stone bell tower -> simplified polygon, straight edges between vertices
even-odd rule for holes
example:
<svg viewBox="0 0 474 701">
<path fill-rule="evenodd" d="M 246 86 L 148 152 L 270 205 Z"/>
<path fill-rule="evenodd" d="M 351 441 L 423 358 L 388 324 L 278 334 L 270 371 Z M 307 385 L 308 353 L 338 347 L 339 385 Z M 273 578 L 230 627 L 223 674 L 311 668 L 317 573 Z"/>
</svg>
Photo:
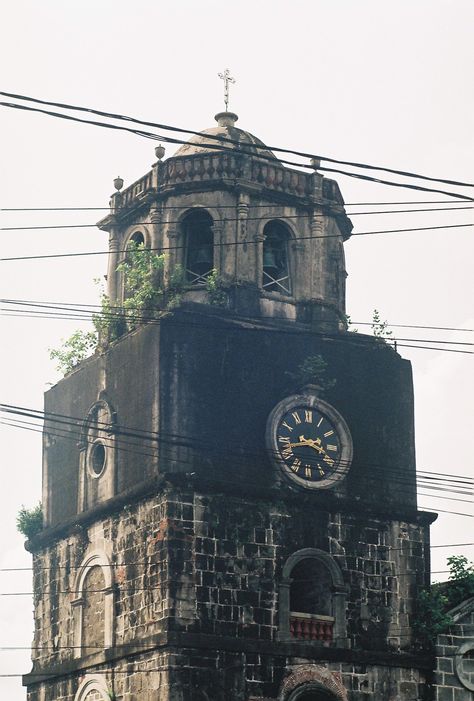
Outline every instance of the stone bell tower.
<svg viewBox="0 0 474 701">
<path fill-rule="evenodd" d="M 109 233 L 108 291 L 111 314 L 123 324 L 113 337 L 104 334 L 98 351 L 46 393 L 43 472 L 45 529 L 27 545 L 34 557 L 35 633 L 32 671 L 24 678 L 30 701 L 352 701 L 411 701 L 423 697 L 432 662 L 416 650 L 412 633 L 413 600 L 429 574 L 429 515 L 417 511 L 413 419 L 413 394 L 410 364 L 382 340 L 347 331 L 345 312 L 345 268 L 343 246 L 352 230 L 337 183 L 320 175 L 316 161 L 311 172 L 289 168 L 255 136 L 236 127 L 237 115 L 226 111 L 215 116 L 218 125 L 195 136 L 168 159 L 159 145 L 151 171 L 124 190 L 118 178 L 109 213 L 98 226 Z M 153 302 L 138 312 L 130 307 L 127 277 L 134 262 L 129 253 L 158 256 Z M 70 417 L 68 430 L 57 431 L 57 416 Z"/>
</svg>

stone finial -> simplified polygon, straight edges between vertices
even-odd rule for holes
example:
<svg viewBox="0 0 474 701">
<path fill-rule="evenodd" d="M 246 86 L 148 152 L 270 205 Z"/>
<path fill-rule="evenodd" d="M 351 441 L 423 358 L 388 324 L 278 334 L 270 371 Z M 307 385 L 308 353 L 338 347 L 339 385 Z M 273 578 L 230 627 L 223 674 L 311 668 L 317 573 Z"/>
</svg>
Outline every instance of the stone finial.
<svg viewBox="0 0 474 701">
<path fill-rule="evenodd" d="M 160 143 L 155 149 L 155 154 L 159 161 L 161 161 L 165 154 L 165 147 L 163 147 Z"/>
<path fill-rule="evenodd" d="M 321 160 L 318 158 L 312 158 L 311 161 L 311 165 L 314 170 L 318 170 L 320 168 L 321 164 Z"/>
<path fill-rule="evenodd" d="M 119 176 L 115 178 L 113 182 L 116 190 L 119 191 L 122 189 L 124 183 L 123 179 Z"/>
<path fill-rule="evenodd" d="M 238 115 L 232 112 L 220 112 L 215 115 L 215 119 L 220 127 L 224 127 L 233 126 L 238 119 Z"/>
</svg>

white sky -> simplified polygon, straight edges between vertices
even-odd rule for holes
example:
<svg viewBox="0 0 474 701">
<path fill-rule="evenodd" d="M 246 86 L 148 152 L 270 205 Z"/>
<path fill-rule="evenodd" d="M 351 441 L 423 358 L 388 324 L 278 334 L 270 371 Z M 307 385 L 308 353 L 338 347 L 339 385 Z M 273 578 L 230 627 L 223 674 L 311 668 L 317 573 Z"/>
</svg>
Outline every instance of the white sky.
<svg viewBox="0 0 474 701">
<path fill-rule="evenodd" d="M 213 127 L 213 114 L 223 109 L 222 84 L 216 75 L 228 66 L 238 82 L 232 89 L 230 107 L 240 115 L 239 125 L 268 143 L 468 182 L 472 163 L 472 90 L 468 90 L 474 4 L 468 0 L 372 0 L 270 0 L 230 2 L 179 0 L 133 4 L 124 0 L 36 1 L 16 0 L 1 7 L 1 90 L 106 110 L 195 129 Z M 154 160 L 153 143 L 135 136 L 57 120 L 37 114 L 0 109 L 1 207 L 107 206 L 114 176 L 120 174 L 128 185 L 147 171 Z M 472 229 L 440 230 L 353 238 L 346 246 L 348 278 L 347 308 L 354 321 L 369 321 L 376 306 L 390 322 L 474 329 L 472 266 L 474 250 Z M 472 476 L 472 360 L 469 355 L 405 349 L 402 355 L 412 361 L 415 381 L 417 453 L 419 469 Z M 1 317 L 0 402 L 42 409 L 42 393 L 58 376 L 47 352 L 78 327 L 77 322 Z M 0 493 L 0 568 L 30 566 L 30 559 L 14 526 L 20 504 L 31 506 L 40 498 L 41 466 L 40 434 L 0 426 L 3 487 Z M 97 303 L 97 290 L 92 281 L 105 273 L 105 256 L 44 261 L 0 262 L 0 298 Z M 0 257 L 105 249 L 107 235 L 95 229 L 1 232 Z M 0 648 L 31 644 L 32 602 L 29 596 L 1 596 L 0 601 Z M 355 231 L 473 222 L 468 211 L 354 217 Z M 384 202 L 444 198 L 337 177 L 346 202 Z M 96 222 L 101 213 L 1 213 L 1 227 Z M 472 541 L 472 519 L 441 513 L 431 532 L 433 545 Z M 24 673 L 30 669 L 29 651 L 0 651 L 0 675 Z M 32 591 L 30 573 L 0 573 L 0 593 Z M 405 330 L 399 336 L 473 342 L 473 333 Z M 419 505 L 472 514 L 472 504 L 422 496 Z M 26 699 L 18 678 L 0 677 L 0 697 L 18 701 Z M 433 571 L 446 570 L 445 557 L 454 552 L 473 558 L 473 548 L 433 549 Z"/>
</svg>

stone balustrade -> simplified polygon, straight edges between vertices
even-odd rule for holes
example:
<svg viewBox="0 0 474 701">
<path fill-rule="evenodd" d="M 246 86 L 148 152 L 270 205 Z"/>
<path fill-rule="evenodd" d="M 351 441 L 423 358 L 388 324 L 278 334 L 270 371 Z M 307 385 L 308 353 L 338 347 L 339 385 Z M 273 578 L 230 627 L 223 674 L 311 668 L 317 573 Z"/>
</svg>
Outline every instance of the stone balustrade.
<svg viewBox="0 0 474 701">
<path fill-rule="evenodd" d="M 238 153 L 223 153 L 217 152 L 209 154 L 173 157 L 160 164 L 158 174 L 158 190 L 185 183 L 242 179 L 256 183 L 264 188 L 298 197 L 307 198 L 314 193 L 313 174 L 284 167 L 278 161 L 274 162 L 250 158 Z M 120 193 L 119 201 L 121 210 L 137 203 L 145 193 L 153 189 L 153 171 L 151 171 Z M 338 203 L 343 203 L 337 183 L 331 180 L 323 179 L 323 196 Z"/>
<path fill-rule="evenodd" d="M 307 614 L 291 612 L 290 617 L 290 634 L 292 639 L 310 640 L 326 642 L 332 642 L 333 636 L 334 618 L 325 616 L 314 616 Z"/>
<path fill-rule="evenodd" d="M 142 196 L 153 187 L 153 174 L 151 170 L 145 175 L 120 193 L 120 207 L 123 208 L 128 207 L 134 204 L 138 198 Z"/>
</svg>

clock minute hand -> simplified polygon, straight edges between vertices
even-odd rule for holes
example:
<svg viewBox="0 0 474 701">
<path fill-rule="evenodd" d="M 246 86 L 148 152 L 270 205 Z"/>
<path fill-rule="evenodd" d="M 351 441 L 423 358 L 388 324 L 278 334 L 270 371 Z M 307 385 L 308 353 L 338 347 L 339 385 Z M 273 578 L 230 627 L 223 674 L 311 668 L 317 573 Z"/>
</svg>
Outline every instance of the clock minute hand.
<svg viewBox="0 0 474 701">
<path fill-rule="evenodd" d="M 315 440 L 311 439 L 305 439 L 304 435 L 299 437 L 299 442 L 294 443 L 290 443 L 290 447 L 294 447 L 305 446 L 311 447 L 316 450 L 320 453 L 325 453 L 324 449 L 321 448 Z"/>
</svg>

